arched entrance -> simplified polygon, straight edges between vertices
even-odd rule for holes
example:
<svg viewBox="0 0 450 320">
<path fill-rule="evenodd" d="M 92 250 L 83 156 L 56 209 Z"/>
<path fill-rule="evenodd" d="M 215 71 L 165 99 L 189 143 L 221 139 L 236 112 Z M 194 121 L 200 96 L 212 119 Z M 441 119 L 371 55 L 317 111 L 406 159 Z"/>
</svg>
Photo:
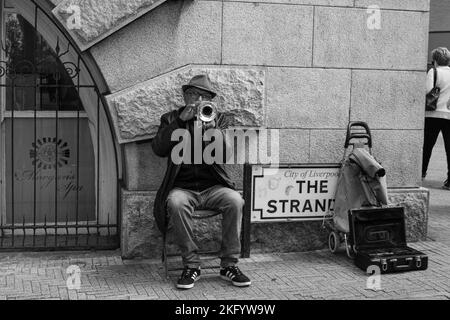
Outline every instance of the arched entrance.
<svg viewBox="0 0 450 320">
<path fill-rule="evenodd" d="M 35 249 L 39 250 L 105 248 L 117 248 L 119 244 L 119 232 L 117 212 L 118 166 L 115 146 L 101 94 L 83 57 L 67 36 L 62 32 L 44 9 L 39 5 L 39 1 L 25 0 L 18 1 L 0 0 L 1 7 L 0 106 L 0 169 L 1 175 L 0 218 L 0 250 Z"/>
</svg>

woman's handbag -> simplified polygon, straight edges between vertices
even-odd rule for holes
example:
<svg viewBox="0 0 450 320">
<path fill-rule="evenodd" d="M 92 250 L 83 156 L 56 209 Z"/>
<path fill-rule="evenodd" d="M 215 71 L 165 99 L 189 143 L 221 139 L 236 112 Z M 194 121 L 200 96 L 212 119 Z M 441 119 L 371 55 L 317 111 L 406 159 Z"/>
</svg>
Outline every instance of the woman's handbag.
<svg viewBox="0 0 450 320">
<path fill-rule="evenodd" d="M 433 67 L 434 71 L 434 84 L 433 88 L 426 96 L 426 101 L 425 110 L 428 111 L 435 111 L 437 107 L 437 103 L 439 98 L 440 92 L 440 88 L 436 86 L 437 80 L 437 69 Z"/>
</svg>

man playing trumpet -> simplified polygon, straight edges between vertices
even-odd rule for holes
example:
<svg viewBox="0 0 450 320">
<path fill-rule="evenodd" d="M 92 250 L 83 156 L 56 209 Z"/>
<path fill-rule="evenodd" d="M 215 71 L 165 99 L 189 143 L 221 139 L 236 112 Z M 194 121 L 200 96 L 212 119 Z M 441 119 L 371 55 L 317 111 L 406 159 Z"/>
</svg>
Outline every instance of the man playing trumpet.
<svg viewBox="0 0 450 320">
<path fill-rule="evenodd" d="M 252 282 L 236 266 L 240 252 L 240 236 L 242 213 L 244 202 L 231 180 L 223 163 L 206 164 L 203 159 L 200 164 L 194 162 L 194 147 L 191 153 L 192 159 L 189 163 L 175 164 L 171 156 L 172 150 L 176 143 L 170 139 L 175 130 L 185 128 L 193 136 L 195 126 L 202 120 L 203 129 L 219 128 L 224 116 L 217 114 L 213 103 L 204 103 L 212 101 L 216 95 L 213 89 L 209 78 L 205 75 L 197 75 L 191 79 L 189 83 L 182 87 L 186 106 L 163 115 L 158 132 L 152 143 L 152 148 L 159 157 L 168 157 L 168 164 L 165 177 L 155 199 L 154 214 L 158 226 L 163 233 L 172 232 L 176 243 L 180 249 L 183 261 L 184 269 L 177 283 L 177 289 L 190 289 L 200 277 L 201 269 L 197 246 L 194 241 L 193 227 L 194 221 L 192 215 L 196 209 L 208 209 L 217 211 L 222 214 L 222 226 L 221 265 L 220 276 L 236 286 L 242 287 L 249 286 Z"/>
</svg>

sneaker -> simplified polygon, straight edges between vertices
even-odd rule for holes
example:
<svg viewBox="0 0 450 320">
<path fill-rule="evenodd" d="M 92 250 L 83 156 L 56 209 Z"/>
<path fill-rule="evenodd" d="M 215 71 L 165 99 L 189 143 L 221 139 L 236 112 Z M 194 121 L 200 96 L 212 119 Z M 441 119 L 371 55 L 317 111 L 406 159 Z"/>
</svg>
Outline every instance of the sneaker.
<svg viewBox="0 0 450 320">
<path fill-rule="evenodd" d="M 441 187 L 446 190 L 450 190 L 450 182 L 448 178 L 444 183 L 445 184 Z"/>
<path fill-rule="evenodd" d="M 199 280 L 201 271 L 200 268 L 193 268 L 185 267 L 177 283 L 177 288 L 180 289 L 189 289 L 193 288 L 196 281 Z"/>
<path fill-rule="evenodd" d="M 237 266 L 230 266 L 225 268 L 221 268 L 220 273 L 221 278 L 228 281 L 231 281 L 233 285 L 239 287 L 243 287 L 250 286 L 251 282 L 249 278 L 243 274 Z"/>
</svg>

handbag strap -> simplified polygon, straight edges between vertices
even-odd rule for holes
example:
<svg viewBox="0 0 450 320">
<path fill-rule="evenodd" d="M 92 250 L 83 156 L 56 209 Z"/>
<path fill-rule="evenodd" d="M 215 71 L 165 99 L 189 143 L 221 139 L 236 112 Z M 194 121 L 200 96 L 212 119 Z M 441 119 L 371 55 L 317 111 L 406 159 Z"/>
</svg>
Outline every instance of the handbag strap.
<svg viewBox="0 0 450 320">
<path fill-rule="evenodd" d="M 434 71 L 434 84 L 433 88 L 436 88 L 437 80 L 437 68 L 435 67 L 433 67 Z"/>
</svg>

